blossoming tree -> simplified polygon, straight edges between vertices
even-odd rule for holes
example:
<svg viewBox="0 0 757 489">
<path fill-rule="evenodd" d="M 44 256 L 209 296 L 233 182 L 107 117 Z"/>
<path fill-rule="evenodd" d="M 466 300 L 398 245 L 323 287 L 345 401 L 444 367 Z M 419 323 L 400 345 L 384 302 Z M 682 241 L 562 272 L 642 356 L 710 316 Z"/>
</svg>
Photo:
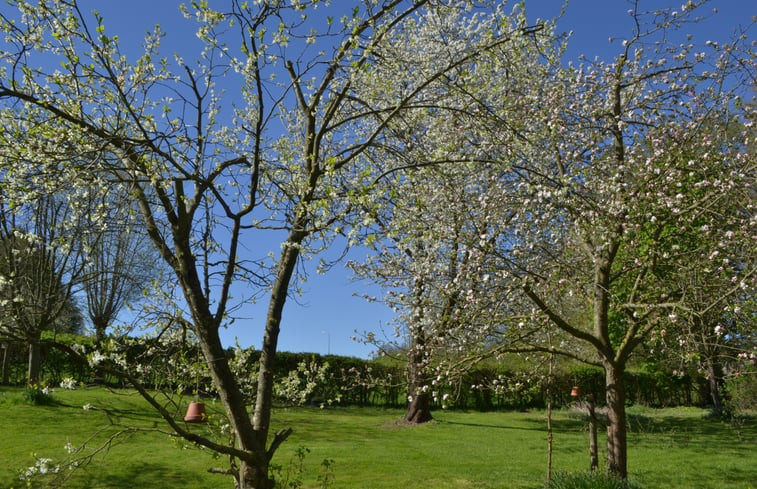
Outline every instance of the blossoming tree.
<svg viewBox="0 0 757 489">
<path fill-rule="evenodd" d="M 497 238 L 496 252 L 500 255 L 500 276 L 511 281 L 506 290 L 520 293 L 533 307 L 532 321 L 545 322 L 567 337 L 563 347 L 531 342 L 525 349 L 559 352 L 602 367 L 606 373 L 607 437 L 607 469 L 622 478 L 627 476 L 627 455 L 624 372 L 631 356 L 657 328 L 680 317 L 693 290 L 675 277 L 678 270 L 712 270 L 712 257 L 726 251 L 730 242 L 746 243 L 754 257 L 754 210 L 753 205 L 754 159 L 745 143 L 754 139 L 753 108 L 740 101 L 753 80 L 754 58 L 743 44 L 747 36 L 738 34 L 731 45 L 696 45 L 684 35 L 680 44 L 669 42 L 685 25 L 695 6 L 644 12 L 636 2 L 630 12 L 636 27 L 631 36 L 620 43 L 619 54 L 612 62 L 591 61 L 557 71 L 546 86 L 548 96 L 526 101 L 525 113 L 534 115 L 531 129 L 519 147 L 501 152 L 503 164 L 516 170 L 518 184 L 508 186 L 519 205 L 515 214 L 509 216 L 510 232 Z M 754 287 L 755 264 L 749 260 L 727 270 L 733 289 L 723 291 L 724 295 Z M 586 313 L 575 315 L 576 305 Z"/>
<path fill-rule="evenodd" d="M 41 370 L 41 338 L 43 331 L 50 330 L 66 332 L 78 329 L 70 325 L 81 326 L 81 315 L 73 298 L 83 279 L 84 257 L 80 244 L 84 233 L 84 216 L 76 214 L 73 195 L 66 198 L 58 194 L 38 196 L 33 193 L 22 200 L 10 200 L 7 186 L 0 191 L 0 312 L 3 318 L 0 324 L 0 336 L 24 343 L 29 347 L 27 380 L 31 386 L 39 383 Z"/>
<path fill-rule="evenodd" d="M 361 86 L 363 98 L 377 105 L 403 88 L 400 84 L 387 89 L 379 81 L 399 76 L 407 65 L 429 73 L 438 61 L 470 49 L 470 44 L 491 44 L 494 48 L 423 88 L 413 108 L 389 125 L 389 131 L 380 145 L 370 150 L 374 161 L 394 161 L 393 168 L 412 168 L 412 172 L 382 172 L 376 182 L 377 198 L 363 209 L 365 216 L 362 226 L 366 234 L 362 242 L 373 250 L 363 262 L 350 263 L 357 276 L 378 283 L 386 294 L 380 299 L 397 311 L 394 339 L 384 339 L 373 331 L 367 337 L 383 351 L 403 349 L 407 350 L 408 406 L 405 421 L 419 423 L 431 420 L 430 400 L 445 401 L 441 389 L 464 371 L 472 355 L 495 329 L 494 315 L 506 308 L 504 298 L 488 293 L 492 255 L 482 248 L 494 229 L 504 229 L 497 218 L 506 215 L 508 199 L 502 193 L 503 168 L 483 160 L 481 132 L 470 128 L 479 123 L 482 97 L 490 97 L 491 79 L 480 75 L 493 67 L 509 74 L 501 100 L 510 103 L 521 96 L 516 85 L 540 86 L 541 54 L 560 46 L 546 23 L 529 26 L 523 9 L 519 6 L 508 12 L 502 6 L 472 18 L 453 11 L 434 12 L 415 21 L 415 27 L 389 35 L 378 51 L 378 60 Z M 497 135 L 502 145 L 519 137 L 515 124 Z M 517 107 L 500 117 L 520 118 Z"/>
</svg>

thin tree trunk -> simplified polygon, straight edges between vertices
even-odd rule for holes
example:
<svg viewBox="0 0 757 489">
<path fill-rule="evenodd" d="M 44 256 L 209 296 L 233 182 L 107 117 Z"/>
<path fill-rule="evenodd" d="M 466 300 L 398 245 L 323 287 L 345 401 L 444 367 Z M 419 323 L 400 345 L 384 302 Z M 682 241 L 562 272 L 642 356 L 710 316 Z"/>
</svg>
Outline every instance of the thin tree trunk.
<svg viewBox="0 0 757 489">
<path fill-rule="evenodd" d="M 719 366 L 714 359 L 708 359 L 707 366 L 707 372 L 708 384 L 713 405 L 713 412 L 715 415 L 719 415 L 723 413 L 723 403 L 721 393 L 721 381 L 722 377 Z"/>
<path fill-rule="evenodd" d="M 590 471 L 595 471 L 598 467 L 598 458 L 597 435 L 597 421 L 595 409 L 594 395 L 590 393 L 587 397 L 587 403 L 589 419 L 589 432 L 590 442 L 589 446 L 590 452 Z"/>
<path fill-rule="evenodd" d="M 547 441 L 548 445 L 547 462 L 547 471 L 546 482 L 548 485 L 551 481 L 553 459 L 553 437 L 552 414 L 553 409 L 552 394 L 553 370 L 553 355 L 550 353 L 549 358 L 548 375 L 546 388 L 547 406 Z"/>
<path fill-rule="evenodd" d="M 97 350 L 101 350 L 105 337 L 105 333 L 106 325 L 102 324 L 98 321 L 99 322 L 94 322 L 95 336 L 95 347 Z M 95 369 L 94 383 L 98 385 L 105 385 L 105 374 L 104 370 L 101 366 L 97 366 Z"/>
<path fill-rule="evenodd" d="M 6 342 L 2 344 L 3 348 L 2 373 L 2 385 L 9 385 L 9 362 L 10 352 L 9 354 L 10 346 L 10 342 Z"/>
<path fill-rule="evenodd" d="M 35 341 L 29 342 L 28 367 L 28 384 L 31 385 L 38 384 L 40 380 L 41 362 L 41 348 L 39 342 Z"/>
<path fill-rule="evenodd" d="M 627 478 L 627 438 L 625 404 L 625 390 L 623 377 L 624 367 L 605 362 L 606 382 L 606 399 L 608 420 L 607 429 L 607 448 L 606 463 L 608 472 L 623 479 Z"/>
</svg>

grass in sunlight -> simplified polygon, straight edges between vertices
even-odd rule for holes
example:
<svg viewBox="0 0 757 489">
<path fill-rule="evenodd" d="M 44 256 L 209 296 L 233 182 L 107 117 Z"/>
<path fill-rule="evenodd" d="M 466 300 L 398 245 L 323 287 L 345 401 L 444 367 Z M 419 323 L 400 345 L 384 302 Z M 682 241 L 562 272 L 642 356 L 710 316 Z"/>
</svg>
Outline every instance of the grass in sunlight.
<svg viewBox="0 0 757 489">
<path fill-rule="evenodd" d="M 431 487 L 442 489 L 540 489 L 544 486 L 547 453 L 545 412 L 478 412 L 437 411 L 433 422 L 419 427 L 400 424 L 402 411 L 367 408 L 302 408 L 276 408 L 273 417 L 276 427 L 292 427 L 295 431 L 273 460 L 292 481 L 301 477 L 305 488 L 321 488 L 324 475 L 329 475 L 329 489 L 423 489 Z M 134 391 L 110 391 L 100 388 L 55 391 L 52 404 L 36 406 L 24 400 L 24 388 L 0 387 L 0 433 L 4 439 L 0 446 L 0 488 L 27 487 L 18 475 L 41 458 L 51 458 L 50 466 L 66 456 L 66 445 L 76 447 L 90 439 L 90 447 L 102 447 L 109 437 L 125 427 L 138 428 L 118 439 L 109 449 L 95 455 L 91 463 L 72 472 L 64 487 L 89 489 L 129 487 L 194 489 L 213 487 L 232 487 L 230 477 L 207 472 L 209 467 L 224 467 L 227 460 L 177 441 L 158 430 L 166 426 Z M 757 486 L 757 429 L 754 416 L 735 424 L 706 418 L 704 410 L 687 408 L 656 410 L 633 407 L 629 409 L 629 477 L 641 488 L 745 489 Z M 585 420 L 578 414 L 563 409 L 554 414 L 554 471 L 580 473 L 588 468 L 588 437 Z M 220 407 L 210 401 L 209 413 L 219 415 Z M 176 409 L 177 420 L 183 415 L 183 405 Z M 195 425 L 192 430 L 209 430 L 209 426 Z M 302 476 L 298 475 L 302 455 Z"/>
</svg>

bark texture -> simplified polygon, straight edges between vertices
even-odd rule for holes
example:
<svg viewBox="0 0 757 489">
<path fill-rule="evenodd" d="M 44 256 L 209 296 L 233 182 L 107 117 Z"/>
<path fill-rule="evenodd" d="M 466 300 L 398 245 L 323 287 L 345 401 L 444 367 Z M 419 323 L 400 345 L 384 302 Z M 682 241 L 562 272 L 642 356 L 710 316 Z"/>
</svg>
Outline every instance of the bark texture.
<svg viewBox="0 0 757 489">
<path fill-rule="evenodd" d="M 1 384 L 5 385 L 9 384 L 9 371 L 10 345 L 10 341 L 2 344 L 3 351 L 2 370 L 2 376 Z"/>
<path fill-rule="evenodd" d="M 41 367 L 41 348 L 37 340 L 29 343 L 28 360 L 28 381 L 29 385 L 38 384 L 40 379 Z"/>
<path fill-rule="evenodd" d="M 605 368 L 606 374 L 606 399 L 608 420 L 607 429 L 607 442 L 606 463 L 607 471 L 612 474 L 624 479 L 627 478 L 627 437 L 625 403 L 625 388 L 623 380 L 624 369 L 615 365 L 607 364 Z"/>
<path fill-rule="evenodd" d="M 410 402 L 404 419 L 407 423 L 420 424 L 425 423 L 433 419 L 430 408 L 430 396 L 426 393 L 421 393 L 414 396 Z"/>
</svg>

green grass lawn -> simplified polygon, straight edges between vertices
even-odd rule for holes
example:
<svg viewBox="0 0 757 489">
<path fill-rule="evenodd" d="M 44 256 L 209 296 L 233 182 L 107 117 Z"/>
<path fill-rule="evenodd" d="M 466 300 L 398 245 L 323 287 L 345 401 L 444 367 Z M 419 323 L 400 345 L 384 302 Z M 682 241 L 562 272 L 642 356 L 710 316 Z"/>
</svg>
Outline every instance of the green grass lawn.
<svg viewBox="0 0 757 489">
<path fill-rule="evenodd" d="M 410 427 L 399 424 L 402 411 L 352 408 L 279 408 L 274 411 L 274 422 L 280 427 L 291 426 L 296 430 L 273 461 L 285 470 L 297 467 L 297 450 L 304 446 L 303 476 L 305 488 L 321 487 L 317 477 L 324 475 L 323 459 L 333 460 L 331 488 L 402 489 L 470 489 L 540 488 L 546 473 L 546 425 L 544 412 L 489 413 L 438 411 L 432 424 Z M 91 446 L 101 446 L 109 436 L 126 426 L 141 428 L 95 456 L 91 463 L 73 472 L 65 487 L 78 488 L 186 488 L 231 487 L 229 477 L 207 473 L 208 467 L 225 467 L 226 459 L 214 459 L 209 452 L 188 446 L 152 429 L 166 428 L 143 401 L 130 390 L 114 394 L 102 389 L 56 390 L 54 406 L 33 406 L 23 400 L 23 389 L 0 387 L 0 488 L 26 487 L 17 475 L 40 457 L 58 460 L 66 456 L 65 444 L 78 446 L 94 435 Z M 692 409 L 652 410 L 630 407 L 629 462 L 630 477 L 645 488 L 757 489 L 757 430 L 754 417 L 739 425 L 706 419 L 704 410 Z M 579 471 L 588 468 L 588 437 L 585 421 L 575 413 L 560 410 L 554 414 L 554 470 Z M 200 424 L 191 429 L 203 431 L 211 428 Z M 219 409 L 211 403 L 208 407 L 211 413 Z M 600 459 L 603 446 L 600 432 Z M 81 408 L 90 403 L 94 409 Z M 184 414 L 179 407 L 177 419 Z"/>
</svg>

